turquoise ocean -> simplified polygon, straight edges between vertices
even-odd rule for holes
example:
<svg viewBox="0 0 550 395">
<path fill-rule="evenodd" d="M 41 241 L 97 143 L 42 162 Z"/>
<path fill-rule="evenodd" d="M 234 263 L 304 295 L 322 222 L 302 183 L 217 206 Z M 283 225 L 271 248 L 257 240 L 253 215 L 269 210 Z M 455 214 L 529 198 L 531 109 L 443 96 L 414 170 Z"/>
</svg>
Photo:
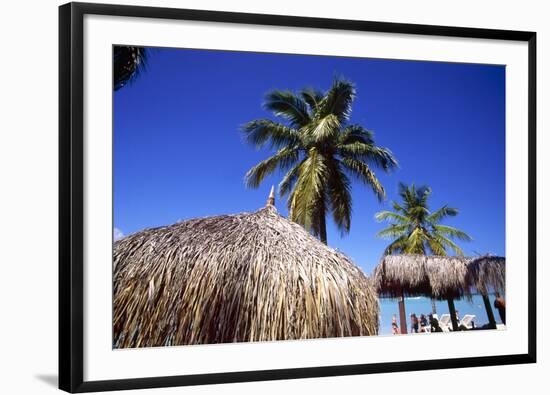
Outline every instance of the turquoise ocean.
<svg viewBox="0 0 550 395">
<path fill-rule="evenodd" d="M 481 295 L 474 295 L 471 301 L 465 299 L 459 300 L 455 300 L 455 306 L 460 318 L 467 314 L 471 314 L 476 316 L 474 322 L 476 326 L 482 326 L 488 323 L 487 315 Z M 395 313 L 399 321 L 398 299 L 380 298 L 380 326 L 379 335 L 391 335 L 391 325 L 392 317 Z M 407 327 L 410 331 L 410 326 L 409 317 L 413 312 L 418 316 L 422 314 L 427 315 L 431 313 L 432 309 L 431 299 L 426 297 L 405 297 L 405 306 L 407 321 Z M 446 301 L 436 301 L 436 309 L 439 316 L 450 313 Z M 497 324 L 502 324 L 497 310 L 492 307 Z M 491 306 L 493 306 L 495 295 L 490 295 Z"/>
</svg>

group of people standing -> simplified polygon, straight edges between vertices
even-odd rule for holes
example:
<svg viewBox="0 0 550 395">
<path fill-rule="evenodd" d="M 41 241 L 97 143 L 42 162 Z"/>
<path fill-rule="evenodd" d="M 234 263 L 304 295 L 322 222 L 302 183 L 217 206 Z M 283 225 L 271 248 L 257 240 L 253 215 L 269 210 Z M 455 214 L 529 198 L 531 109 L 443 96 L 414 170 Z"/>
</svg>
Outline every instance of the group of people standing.
<svg viewBox="0 0 550 395">
<path fill-rule="evenodd" d="M 438 332 L 441 331 L 438 320 L 431 313 L 426 315 L 421 313 L 418 317 L 414 312 L 410 316 L 410 333 Z M 506 325 L 506 320 L 505 316 L 506 310 L 506 306 L 504 298 L 497 292 L 495 294 L 494 307 L 498 312 L 502 323 Z M 395 313 L 392 318 L 392 334 L 396 335 L 401 333 Z M 459 313 L 460 312 L 456 311 L 456 318 L 457 322 L 460 322 Z"/>
<path fill-rule="evenodd" d="M 410 317 L 411 327 L 411 333 L 416 333 L 431 332 L 431 323 L 433 320 L 432 314 L 429 314 L 429 322 L 428 317 L 424 314 L 420 314 L 419 318 L 415 313 L 412 313 Z"/>
<path fill-rule="evenodd" d="M 439 327 L 438 320 L 431 314 L 421 314 L 418 317 L 415 312 L 410 315 L 410 333 L 440 332 L 441 328 Z M 397 320 L 397 316 L 394 314 L 392 318 L 392 334 L 396 335 L 401 333 Z M 457 312 L 457 321 L 458 319 L 458 310 Z"/>
</svg>

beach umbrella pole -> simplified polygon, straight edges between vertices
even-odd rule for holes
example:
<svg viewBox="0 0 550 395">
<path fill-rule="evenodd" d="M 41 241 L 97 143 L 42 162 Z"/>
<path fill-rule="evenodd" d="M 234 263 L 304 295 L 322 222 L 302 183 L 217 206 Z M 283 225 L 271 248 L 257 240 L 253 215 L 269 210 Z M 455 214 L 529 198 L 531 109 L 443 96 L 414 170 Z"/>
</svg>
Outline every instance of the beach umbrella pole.
<svg viewBox="0 0 550 395">
<path fill-rule="evenodd" d="M 447 300 L 449 309 L 449 313 L 450 313 L 453 331 L 458 331 L 459 329 L 458 322 L 456 316 L 456 311 L 454 303 L 454 301 L 452 298 L 448 298 Z"/>
<path fill-rule="evenodd" d="M 496 322 L 493 310 L 490 301 L 489 296 L 485 294 L 482 295 L 484 304 L 486 309 L 487 315 L 488 316 L 490 329 L 496 329 Z"/>
<path fill-rule="evenodd" d="M 407 334 L 407 325 L 405 309 L 404 295 L 402 294 L 400 299 L 398 303 L 399 308 L 400 322 L 400 326 L 401 334 Z"/>
</svg>

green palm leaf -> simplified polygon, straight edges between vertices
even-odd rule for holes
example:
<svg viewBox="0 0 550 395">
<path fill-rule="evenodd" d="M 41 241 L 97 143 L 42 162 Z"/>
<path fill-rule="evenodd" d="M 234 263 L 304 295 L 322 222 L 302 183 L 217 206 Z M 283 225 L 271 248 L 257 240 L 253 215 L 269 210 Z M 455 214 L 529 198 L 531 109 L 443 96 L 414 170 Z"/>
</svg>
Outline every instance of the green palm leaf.
<svg viewBox="0 0 550 395">
<path fill-rule="evenodd" d="M 469 235 L 462 231 L 450 226 L 442 225 L 434 225 L 433 227 L 437 233 L 446 236 L 465 241 L 471 241 L 472 239 Z"/>
<path fill-rule="evenodd" d="M 382 185 L 379 181 L 374 173 L 367 164 L 358 160 L 346 157 L 342 159 L 342 163 L 344 164 L 345 168 L 358 178 L 361 181 L 367 185 L 369 185 L 380 201 L 385 198 L 385 191 Z"/>
<path fill-rule="evenodd" d="M 452 208 L 445 206 L 443 206 L 432 214 L 428 216 L 427 220 L 433 223 L 437 223 L 444 219 L 446 217 L 455 216 L 458 214 L 458 210 L 456 208 Z"/>
<path fill-rule="evenodd" d="M 321 145 L 333 141 L 338 135 L 340 127 L 340 123 L 337 117 L 333 114 L 330 114 L 322 118 L 313 120 L 310 124 L 303 128 L 304 133 L 307 139 L 307 143 L 311 145 Z"/>
<path fill-rule="evenodd" d="M 245 135 L 246 141 L 258 148 L 263 147 L 266 143 L 270 143 L 271 147 L 277 149 L 285 146 L 298 144 L 299 140 L 299 136 L 296 130 L 289 128 L 282 124 L 266 119 L 261 119 L 246 123 L 241 128 Z"/>
<path fill-rule="evenodd" d="M 289 91 L 274 90 L 268 93 L 265 100 L 264 107 L 268 110 L 274 113 L 274 115 L 282 117 L 290 121 L 291 125 L 298 128 L 308 124 L 311 120 L 308 111 L 307 103 Z"/>
<path fill-rule="evenodd" d="M 352 206 L 351 185 L 350 181 L 346 175 L 342 170 L 340 163 L 336 161 L 329 161 L 329 170 L 327 187 L 326 192 L 330 205 L 330 208 L 334 221 L 343 234 L 349 232 L 351 224 Z"/>
<path fill-rule="evenodd" d="M 341 79 L 336 79 L 331 88 L 318 105 L 318 111 L 316 115 L 322 118 L 330 114 L 334 114 L 338 119 L 342 123 L 346 122 L 350 117 L 352 109 L 352 104 L 356 95 L 356 91 L 352 82 Z"/>
<path fill-rule="evenodd" d="M 324 203 L 324 186 L 327 175 L 327 169 L 322 155 L 312 149 L 307 158 L 301 166 L 301 170 L 298 176 L 295 187 L 290 197 L 290 214 L 291 220 L 304 225 L 308 229 L 312 231 L 315 235 L 319 235 L 319 230 L 312 226 L 315 223 L 319 223 L 318 218 L 314 218 L 314 214 L 319 214 L 319 210 L 325 212 Z"/>
<path fill-rule="evenodd" d="M 409 225 L 407 224 L 402 225 L 392 224 L 387 228 L 379 232 L 378 232 L 377 236 L 381 238 L 392 239 L 400 238 L 408 235 Z"/>
<path fill-rule="evenodd" d="M 398 213 L 389 211 L 380 211 L 382 212 L 378 212 L 375 216 L 376 220 L 380 222 L 383 221 L 387 221 L 389 220 L 394 221 L 400 224 L 408 224 L 409 222 L 407 217 Z"/>
<path fill-rule="evenodd" d="M 305 102 L 309 105 L 311 112 L 316 111 L 318 105 L 324 97 L 323 92 L 320 91 L 313 88 L 306 88 L 306 89 L 301 90 L 300 95 Z"/>
<path fill-rule="evenodd" d="M 246 186 L 255 188 L 258 187 L 265 177 L 273 173 L 277 169 L 286 170 L 294 163 L 298 161 L 299 157 L 299 150 L 295 147 L 286 147 L 281 149 L 273 156 L 261 162 L 248 171 L 245 176 Z"/>
<path fill-rule="evenodd" d="M 282 197 L 286 195 L 293 189 L 299 175 L 301 167 L 305 159 L 301 162 L 295 166 L 286 173 L 279 185 L 279 193 Z"/>
</svg>

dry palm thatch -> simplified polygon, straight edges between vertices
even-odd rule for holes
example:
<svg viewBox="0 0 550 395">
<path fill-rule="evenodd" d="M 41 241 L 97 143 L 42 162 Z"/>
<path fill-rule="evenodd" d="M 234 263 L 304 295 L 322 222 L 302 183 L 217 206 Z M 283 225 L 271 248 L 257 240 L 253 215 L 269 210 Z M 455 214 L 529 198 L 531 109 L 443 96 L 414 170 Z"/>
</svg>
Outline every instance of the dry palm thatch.
<svg viewBox="0 0 550 395">
<path fill-rule="evenodd" d="M 474 258 L 468 263 L 466 277 L 466 281 L 468 288 L 473 287 L 477 289 L 482 295 L 487 295 L 491 289 L 497 292 L 503 293 L 505 290 L 505 258 L 502 257 L 486 255 L 476 258 Z"/>
<path fill-rule="evenodd" d="M 194 219 L 169 226 L 145 230 L 127 237 L 114 244 L 114 347 L 118 348 L 315 338 L 374 335 L 378 333 L 379 307 L 376 292 L 370 280 L 344 255 L 327 247 L 305 231 L 302 227 L 280 216 L 270 201 L 267 206 L 255 212 Z"/>
<path fill-rule="evenodd" d="M 375 269 L 374 274 L 374 280 L 380 296 L 396 298 L 403 296 L 425 296 L 437 299 L 459 298 L 465 293 L 466 258 L 451 256 L 429 256 L 409 254 L 402 255 L 386 255 Z"/>
<path fill-rule="evenodd" d="M 467 258 L 456 256 L 426 256 L 426 270 L 432 290 L 432 298 L 437 299 L 454 299 L 461 298 L 464 294 L 466 290 L 465 278 L 466 274 L 466 269 L 468 261 Z"/>
<path fill-rule="evenodd" d="M 386 255 L 376 267 L 374 271 L 373 278 L 379 294 L 381 296 L 396 298 L 404 295 L 408 296 L 419 295 L 427 296 L 431 295 L 432 291 L 426 271 L 426 256 L 420 255 Z"/>
</svg>

